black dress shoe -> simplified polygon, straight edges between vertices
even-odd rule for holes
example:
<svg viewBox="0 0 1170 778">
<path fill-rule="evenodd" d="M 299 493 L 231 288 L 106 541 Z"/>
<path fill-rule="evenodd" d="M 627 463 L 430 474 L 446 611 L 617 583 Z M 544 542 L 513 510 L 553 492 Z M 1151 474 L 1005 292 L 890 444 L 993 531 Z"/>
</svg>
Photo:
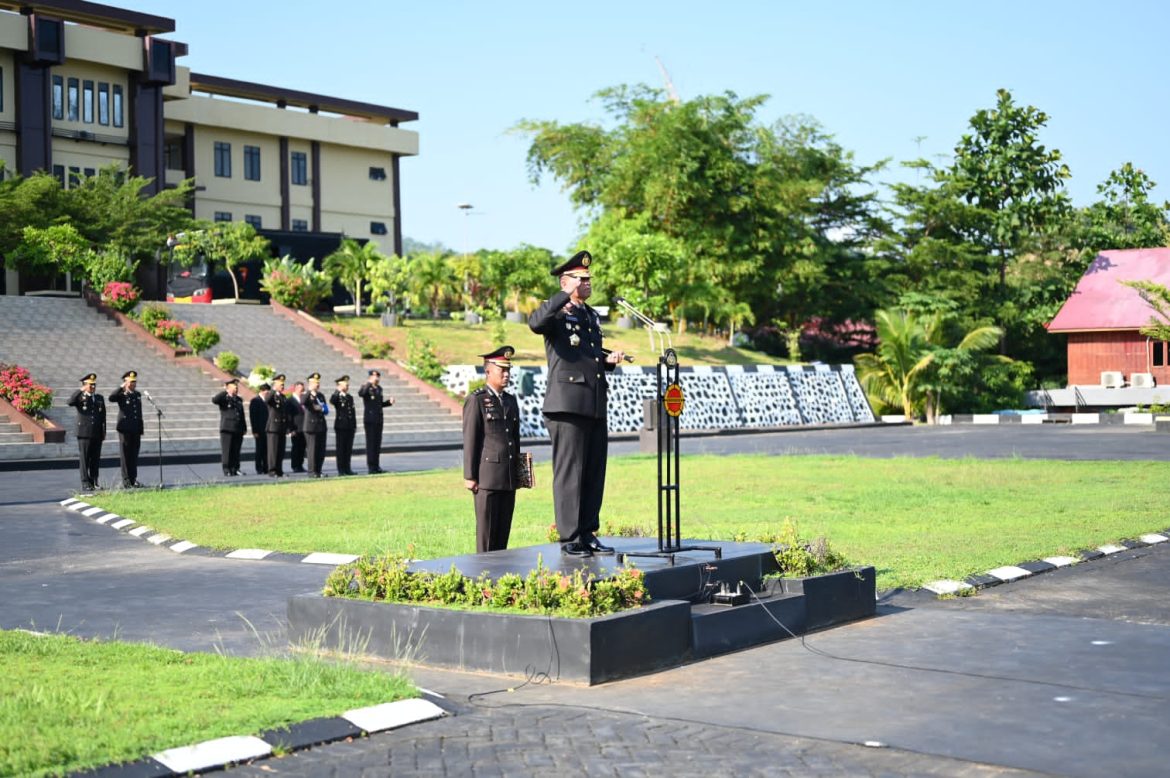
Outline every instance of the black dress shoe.
<svg viewBox="0 0 1170 778">
<path fill-rule="evenodd" d="M 561 550 L 563 554 L 571 556 L 588 557 L 593 555 L 592 549 L 575 541 L 561 545 Z"/>
<path fill-rule="evenodd" d="M 145 484 L 142 483 L 135 480 L 130 484 L 134 488 L 145 488 Z"/>
<path fill-rule="evenodd" d="M 375 468 L 369 469 L 368 473 L 373 475 L 374 474 L 380 474 L 384 473 L 384 469 L 383 471 L 379 466 L 379 468 Z"/>
<path fill-rule="evenodd" d="M 304 473 L 307 471 L 303 468 L 298 468 L 294 467 L 293 469 L 292 467 L 292 472 L 297 473 Z"/>
<path fill-rule="evenodd" d="M 583 543 L 591 552 L 598 554 L 611 554 L 615 553 L 615 548 L 604 545 L 600 541 L 595 534 L 589 534 Z"/>
</svg>

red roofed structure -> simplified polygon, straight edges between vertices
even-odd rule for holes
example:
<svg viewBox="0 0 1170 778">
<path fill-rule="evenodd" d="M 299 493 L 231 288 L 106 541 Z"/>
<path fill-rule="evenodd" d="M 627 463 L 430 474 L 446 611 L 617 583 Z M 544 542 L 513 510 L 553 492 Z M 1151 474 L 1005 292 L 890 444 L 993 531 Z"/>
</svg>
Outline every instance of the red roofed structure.
<svg viewBox="0 0 1170 778">
<path fill-rule="evenodd" d="M 1121 372 L 1128 383 L 1132 374 L 1151 373 L 1158 385 L 1170 384 L 1170 360 L 1166 342 L 1153 340 L 1140 333 L 1139 329 L 1150 321 L 1154 310 L 1141 299 L 1136 290 L 1124 285 L 1123 281 L 1142 280 L 1170 287 L 1170 248 L 1107 250 L 1098 254 L 1078 283 L 1073 293 L 1047 327 L 1050 333 L 1068 333 L 1068 385 L 1100 385 L 1103 371 Z"/>
</svg>

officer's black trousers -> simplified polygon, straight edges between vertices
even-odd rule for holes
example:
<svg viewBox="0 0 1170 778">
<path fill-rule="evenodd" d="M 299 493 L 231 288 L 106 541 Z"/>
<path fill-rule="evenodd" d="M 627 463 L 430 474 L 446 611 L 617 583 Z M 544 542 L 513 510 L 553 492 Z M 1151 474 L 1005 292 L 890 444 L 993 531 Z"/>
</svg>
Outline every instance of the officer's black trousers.
<svg viewBox="0 0 1170 778">
<path fill-rule="evenodd" d="M 351 459 L 355 434 L 355 430 L 351 429 L 335 429 L 336 449 L 336 459 L 337 469 L 340 474 L 345 474 L 352 472 L 351 465 Z"/>
<path fill-rule="evenodd" d="M 120 447 L 120 459 L 122 480 L 124 485 L 129 486 L 137 481 L 138 461 L 141 444 L 141 435 L 136 433 L 119 433 Z"/>
<path fill-rule="evenodd" d="M 367 466 L 368 470 L 375 471 L 380 469 L 380 455 L 383 430 L 383 423 L 372 424 L 364 423 L 366 455 Z"/>
<path fill-rule="evenodd" d="M 79 467 L 80 479 L 83 487 L 92 488 L 98 484 L 99 466 L 103 440 L 99 438 L 78 438 L 79 450 Z"/>
<path fill-rule="evenodd" d="M 562 542 L 569 542 L 587 533 L 596 534 L 599 528 L 599 514 L 603 498 L 607 458 L 608 434 L 606 418 L 597 419 L 573 414 L 558 413 L 545 415 L 552 445 L 553 471 L 553 491 L 556 526 Z"/>
<path fill-rule="evenodd" d="M 257 474 L 266 474 L 269 470 L 267 460 L 267 444 L 268 438 L 266 433 L 253 434 L 254 443 L 255 469 Z"/>
<path fill-rule="evenodd" d="M 326 441 L 327 432 L 304 432 L 305 448 L 305 456 L 310 473 L 320 475 L 325 457 Z"/>
<path fill-rule="evenodd" d="M 476 553 L 506 549 L 510 532 L 515 503 L 515 490 L 493 490 L 479 489 L 474 496 L 476 519 Z"/>
<path fill-rule="evenodd" d="M 226 432 L 220 431 L 222 468 L 226 476 L 239 471 L 240 463 L 240 453 L 243 437 L 242 433 Z"/>
<path fill-rule="evenodd" d="M 283 475 L 283 460 L 285 449 L 286 434 L 282 432 L 280 433 L 269 432 L 267 435 L 267 454 L 268 472 L 274 474 Z"/>
</svg>

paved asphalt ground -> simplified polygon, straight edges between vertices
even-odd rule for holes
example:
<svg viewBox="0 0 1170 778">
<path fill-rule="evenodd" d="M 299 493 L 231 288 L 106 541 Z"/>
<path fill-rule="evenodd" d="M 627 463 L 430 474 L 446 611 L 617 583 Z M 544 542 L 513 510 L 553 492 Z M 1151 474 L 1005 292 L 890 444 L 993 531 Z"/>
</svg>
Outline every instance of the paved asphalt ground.
<svg viewBox="0 0 1170 778">
<path fill-rule="evenodd" d="M 417 683 L 446 695 L 459 708 L 458 716 L 236 768 L 237 773 L 319 776 L 364 774 L 489 775 L 997 775 L 1002 774 L 1165 775 L 1170 738 L 1170 547 L 1169 543 L 1124 553 L 986 591 L 973 598 L 939 601 L 909 592 L 885 597 L 874 619 L 697 663 L 675 670 L 590 688 L 416 668 Z M 258 654 L 282 646 L 286 596 L 319 587 L 328 570 L 310 565 L 179 556 L 61 510 L 55 503 L 75 489 L 75 470 L 0 472 L 0 628 L 26 627 L 154 642 L 183 649 Z M 888 428 L 684 438 L 683 452 L 912 456 L 1170 460 L 1170 437 L 1138 428 L 1034 427 Z M 458 465 L 458 450 L 383 456 L 383 466 L 396 471 Z M 174 465 L 164 471 L 167 484 L 216 479 L 219 465 Z M 636 442 L 613 444 L 614 455 L 637 451 Z"/>
</svg>

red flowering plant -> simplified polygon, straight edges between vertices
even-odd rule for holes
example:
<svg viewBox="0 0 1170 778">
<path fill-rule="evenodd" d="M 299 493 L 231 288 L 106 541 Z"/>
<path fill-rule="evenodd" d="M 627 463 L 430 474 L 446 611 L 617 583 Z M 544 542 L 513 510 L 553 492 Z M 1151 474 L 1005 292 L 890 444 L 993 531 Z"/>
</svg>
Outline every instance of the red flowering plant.
<svg viewBox="0 0 1170 778">
<path fill-rule="evenodd" d="M 158 322 L 155 326 L 153 334 L 160 339 L 177 348 L 185 328 L 185 323 L 180 321 L 168 319 L 165 319 Z"/>
<path fill-rule="evenodd" d="M 137 304 L 140 298 L 140 293 L 130 282 L 110 281 L 103 287 L 102 298 L 111 307 L 124 314 L 129 313 Z"/>
<path fill-rule="evenodd" d="M 39 419 L 43 418 L 43 413 L 52 405 L 52 390 L 45 386 L 35 382 L 26 368 L 20 366 L 0 363 L 0 396 L 12 403 L 14 407 L 24 413 Z"/>
</svg>

